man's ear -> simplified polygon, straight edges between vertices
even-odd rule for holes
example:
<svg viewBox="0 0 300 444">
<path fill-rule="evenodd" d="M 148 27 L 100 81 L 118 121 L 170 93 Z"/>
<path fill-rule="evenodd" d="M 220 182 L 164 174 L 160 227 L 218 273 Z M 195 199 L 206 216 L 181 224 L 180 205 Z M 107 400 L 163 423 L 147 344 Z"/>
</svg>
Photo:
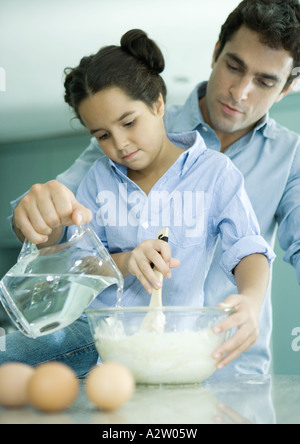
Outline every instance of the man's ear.
<svg viewBox="0 0 300 444">
<path fill-rule="evenodd" d="M 294 89 L 298 83 L 299 79 L 295 79 L 291 84 L 284 89 L 276 101 L 277 104 L 279 102 Z"/>
<path fill-rule="evenodd" d="M 218 41 L 215 46 L 214 52 L 213 55 L 213 59 L 211 64 L 211 68 L 213 69 L 216 62 L 216 60 L 219 54 L 220 46 L 220 42 Z"/>
</svg>

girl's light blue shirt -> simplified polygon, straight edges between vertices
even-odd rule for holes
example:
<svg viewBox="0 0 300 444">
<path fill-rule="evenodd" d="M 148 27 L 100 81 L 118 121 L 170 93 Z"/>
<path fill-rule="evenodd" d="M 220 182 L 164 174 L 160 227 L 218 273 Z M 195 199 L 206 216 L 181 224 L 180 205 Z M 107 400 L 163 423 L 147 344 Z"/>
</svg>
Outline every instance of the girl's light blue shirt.
<svg viewBox="0 0 300 444">
<path fill-rule="evenodd" d="M 163 296 L 163 304 L 167 306 L 203 306 L 205 302 L 204 295 L 204 285 L 213 257 L 217 239 L 221 238 L 222 252 L 220 267 L 231 282 L 235 283 L 233 270 L 243 257 L 256 253 L 265 254 L 271 263 L 275 257 L 273 252 L 264 239 L 260 235 L 259 225 L 245 190 L 243 176 L 226 156 L 207 149 L 203 140 L 198 132 L 168 135 L 172 142 L 185 150 L 173 165 L 155 185 L 147 196 L 133 181 L 127 177 L 127 168 L 102 156 L 92 167 L 78 188 L 76 199 L 93 212 L 93 220 L 90 225 L 98 235 L 104 245 L 111 254 L 132 250 L 145 240 L 156 238 L 158 230 L 166 226 L 170 228 L 169 239 L 172 256 L 180 260 L 181 264 L 179 268 L 173 271 L 171 279 L 164 281 Z M 148 306 L 150 300 L 149 295 L 134 276 L 125 277 L 124 293 L 122 301 L 122 306 Z M 92 308 L 116 305 L 116 289 L 109 289 L 100 295 L 93 303 Z M 74 233 L 74 227 L 68 229 L 68 237 Z"/>
</svg>

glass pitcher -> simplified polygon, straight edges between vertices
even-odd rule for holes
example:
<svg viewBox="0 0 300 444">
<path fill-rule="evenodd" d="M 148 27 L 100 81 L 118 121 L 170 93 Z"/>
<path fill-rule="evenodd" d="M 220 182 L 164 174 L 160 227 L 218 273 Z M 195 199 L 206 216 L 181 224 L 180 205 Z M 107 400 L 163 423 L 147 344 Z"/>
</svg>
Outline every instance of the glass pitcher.
<svg viewBox="0 0 300 444">
<path fill-rule="evenodd" d="M 123 288 L 123 278 L 115 263 L 95 233 L 89 227 L 84 230 L 80 226 L 68 242 L 58 245 L 38 250 L 36 246 L 25 240 L 24 244 L 17 263 L 4 277 L 0 283 L 0 299 L 6 311 L 19 330 L 27 336 L 34 338 L 52 333 L 69 325 L 79 318 L 84 311 L 103 290 L 112 285 L 116 284 L 118 288 L 117 298 L 120 299 Z"/>
</svg>

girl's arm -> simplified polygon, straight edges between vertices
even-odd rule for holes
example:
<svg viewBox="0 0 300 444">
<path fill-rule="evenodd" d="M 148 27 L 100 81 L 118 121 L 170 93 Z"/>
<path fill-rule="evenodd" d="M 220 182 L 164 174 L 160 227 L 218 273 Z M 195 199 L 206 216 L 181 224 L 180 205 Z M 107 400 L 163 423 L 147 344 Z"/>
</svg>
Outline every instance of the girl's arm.
<svg viewBox="0 0 300 444">
<path fill-rule="evenodd" d="M 218 349 L 214 352 L 213 357 L 218 360 L 225 354 L 227 355 L 222 358 L 218 364 L 217 368 L 220 369 L 227 365 L 255 344 L 258 338 L 259 332 L 259 320 L 262 307 L 270 280 L 270 272 L 269 263 L 265 255 L 259 254 L 253 254 L 242 259 L 235 269 L 234 273 L 239 294 L 231 295 L 222 303 L 218 306 L 222 308 L 234 308 L 236 312 L 223 322 L 215 327 L 214 332 L 217 334 L 228 331 L 233 328 L 238 328 L 237 332 Z"/>
</svg>

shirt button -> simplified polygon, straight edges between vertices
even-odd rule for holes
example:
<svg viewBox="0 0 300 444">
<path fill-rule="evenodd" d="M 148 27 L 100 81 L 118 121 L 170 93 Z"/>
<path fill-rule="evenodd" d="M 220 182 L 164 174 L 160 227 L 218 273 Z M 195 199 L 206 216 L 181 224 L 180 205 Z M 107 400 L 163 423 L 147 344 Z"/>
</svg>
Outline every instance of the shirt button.
<svg viewBox="0 0 300 444">
<path fill-rule="evenodd" d="M 149 228 L 149 223 L 148 222 L 144 222 L 142 225 L 142 226 L 145 230 Z"/>
<path fill-rule="evenodd" d="M 203 126 L 203 130 L 206 132 L 208 132 L 208 128 L 205 126 Z"/>
</svg>

